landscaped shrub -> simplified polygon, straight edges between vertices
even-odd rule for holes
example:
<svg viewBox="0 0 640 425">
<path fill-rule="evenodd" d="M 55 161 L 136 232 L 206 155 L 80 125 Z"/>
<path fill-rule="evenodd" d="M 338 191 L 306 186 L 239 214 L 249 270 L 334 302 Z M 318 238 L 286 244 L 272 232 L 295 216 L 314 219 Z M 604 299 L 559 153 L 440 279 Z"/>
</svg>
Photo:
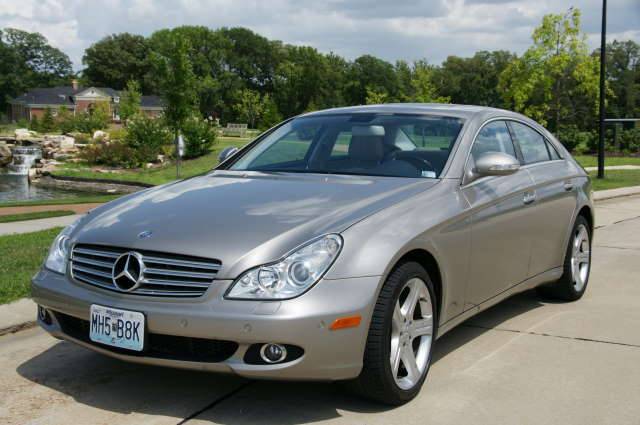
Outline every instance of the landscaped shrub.
<svg viewBox="0 0 640 425">
<path fill-rule="evenodd" d="M 640 128 L 634 128 L 632 129 L 620 131 L 618 135 L 621 149 L 630 153 L 640 153 Z"/>
<path fill-rule="evenodd" d="M 73 114 L 67 108 L 63 106 L 59 110 L 56 122 L 56 124 L 61 133 L 66 134 L 70 133 L 76 130 L 75 118 Z"/>
<path fill-rule="evenodd" d="M 211 148 L 215 141 L 216 137 L 216 132 L 215 127 L 206 120 L 203 119 L 198 116 L 194 116 L 185 121 L 182 128 L 182 133 L 184 138 L 185 146 L 184 158 L 186 159 L 195 158 L 206 154 L 210 152 Z"/>
<path fill-rule="evenodd" d="M 93 134 L 94 131 L 107 128 L 111 120 L 107 104 L 98 103 L 91 112 L 80 113 L 75 115 L 75 130 L 85 133 Z"/>
<path fill-rule="evenodd" d="M 593 152 L 597 147 L 598 138 L 596 133 L 591 131 L 579 131 L 576 126 L 563 126 L 556 133 L 556 138 L 570 151 L 577 153 Z"/>
<path fill-rule="evenodd" d="M 130 120 L 124 140 L 127 146 L 132 149 L 139 164 L 151 162 L 156 160 L 158 155 L 163 153 L 163 146 L 171 144 L 172 138 L 163 120 L 150 118 L 142 115 L 139 115 Z"/>
<path fill-rule="evenodd" d="M 125 128 L 113 128 L 108 131 L 110 141 L 111 140 L 125 140 L 127 132 Z"/>
<path fill-rule="evenodd" d="M 104 142 L 100 141 L 88 145 L 79 152 L 79 157 L 91 165 L 103 165 L 116 167 L 133 168 L 137 166 L 138 162 L 135 151 L 123 142 L 113 141 Z"/>
</svg>

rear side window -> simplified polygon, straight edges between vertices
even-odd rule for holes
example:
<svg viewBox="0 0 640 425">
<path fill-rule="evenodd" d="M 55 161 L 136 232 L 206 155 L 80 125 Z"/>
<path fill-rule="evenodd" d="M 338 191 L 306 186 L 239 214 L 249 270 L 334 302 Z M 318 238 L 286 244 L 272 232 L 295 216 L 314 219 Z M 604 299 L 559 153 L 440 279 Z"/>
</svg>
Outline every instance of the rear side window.
<svg viewBox="0 0 640 425">
<path fill-rule="evenodd" d="M 557 160 L 562 159 L 559 154 L 555 147 L 554 147 L 552 143 L 545 139 L 547 146 L 549 152 L 552 160 Z"/>
<path fill-rule="evenodd" d="M 551 160 L 545 139 L 538 132 L 523 124 L 516 122 L 511 122 L 510 124 L 516 141 L 519 145 L 525 164 L 528 164 Z"/>
<path fill-rule="evenodd" d="M 471 153 L 474 160 L 476 160 L 484 154 L 492 152 L 504 153 L 516 157 L 514 146 L 507 127 L 505 121 L 493 121 L 483 127 L 479 133 L 474 143 Z"/>
</svg>

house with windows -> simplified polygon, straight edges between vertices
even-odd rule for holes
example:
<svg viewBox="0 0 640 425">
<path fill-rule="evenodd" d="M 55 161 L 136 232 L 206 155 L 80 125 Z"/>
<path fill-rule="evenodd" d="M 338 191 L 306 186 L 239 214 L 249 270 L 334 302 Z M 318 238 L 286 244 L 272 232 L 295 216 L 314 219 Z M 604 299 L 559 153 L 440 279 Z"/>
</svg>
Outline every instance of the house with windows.
<svg viewBox="0 0 640 425">
<path fill-rule="evenodd" d="M 111 88 L 97 87 L 79 87 L 75 79 L 70 86 L 65 86 L 46 88 L 34 88 L 9 101 L 10 108 L 9 115 L 10 120 L 14 122 L 23 119 L 30 121 L 35 117 L 41 118 L 46 109 L 50 109 L 55 117 L 63 106 L 73 114 L 90 113 L 99 103 L 107 106 L 113 122 L 120 122 L 119 110 L 120 92 Z M 141 102 L 140 111 L 150 117 L 158 117 L 164 110 L 160 97 L 153 95 L 141 96 Z"/>
</svg>

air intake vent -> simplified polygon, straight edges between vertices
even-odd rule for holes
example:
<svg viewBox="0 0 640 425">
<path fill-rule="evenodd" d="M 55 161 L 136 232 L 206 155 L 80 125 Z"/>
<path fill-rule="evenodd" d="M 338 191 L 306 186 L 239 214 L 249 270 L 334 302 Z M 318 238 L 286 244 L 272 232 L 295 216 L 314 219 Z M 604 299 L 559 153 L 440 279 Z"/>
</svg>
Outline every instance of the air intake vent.
<svg viewBox="0 0 640 425">
<path fill-rule="evenodd" d="M 114 291 L 139 295 L 177 297 L 200 297 L 209 287 L 221 266 L 221 262 L 216 260 L 150 251 L 140 251 L 96 245 L 78 244 L 73 247 L 70 262 L 72 277 L 79 282 Z"/>
</svg>

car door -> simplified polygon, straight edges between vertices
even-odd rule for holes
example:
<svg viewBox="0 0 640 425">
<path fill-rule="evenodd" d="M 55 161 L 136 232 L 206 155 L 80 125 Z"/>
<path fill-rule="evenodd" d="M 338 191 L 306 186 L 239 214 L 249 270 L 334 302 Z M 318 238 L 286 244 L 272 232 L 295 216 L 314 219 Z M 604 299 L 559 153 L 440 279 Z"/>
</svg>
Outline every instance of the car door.
<svg viewBox="0 0 640 425">
<path fill-rule="evenodd" d="M 528 197 L 533 181 L 526 170 L 519 170 L 513 175 L 484 177 L 462 186 L 461 190 L 468 202 L 472 211 L 470 265 L 465 307 L 471 308 L 517 284 L 527 278 L 531 246 L 531 231 L 529 227 L 529 212 Z M 505 120 L 487 122 L 475 138 L 466 167 L 474 167 L 474 161 L 486 152 L 500 152 L 518 157 Z"/>
<path fill-rule="evenodd" d="M 574 187 L 571 169 L 567 161 L 561 158 L 553 144 L 540 133 L 533 128 L 523 123 L 509 120 L 508 124 L 517 147 L 521 151 L 525 169 L 529 172 L 534 182 L 534 200 L 530 207 L 532 213 L 529 219 L 532 238 L 531 259 L 529 267 L 529 276 L 533 276 L 562 265 L 566 248 L 565 241 L 577 203 L 577 192 Z"/>
</svg>

